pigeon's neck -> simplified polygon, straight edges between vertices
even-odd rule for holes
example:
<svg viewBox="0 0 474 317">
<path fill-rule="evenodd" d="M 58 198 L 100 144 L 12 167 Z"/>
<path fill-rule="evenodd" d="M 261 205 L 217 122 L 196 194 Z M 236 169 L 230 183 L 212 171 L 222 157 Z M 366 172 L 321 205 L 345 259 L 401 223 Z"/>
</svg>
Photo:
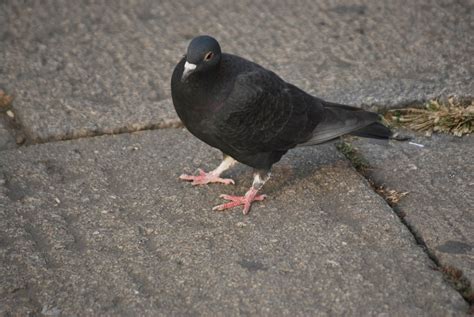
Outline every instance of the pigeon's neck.
<svg viewBox="0 0 474 317">
<path fill-rule="evenodd" d="M 186 98 L 186 103 L 189 108 L 200 113 L 213 112 L 218 110 L 222 104 L 224 95 L 222 94 L 223 90 L 223 82 L 220 78 L 219 68 L 217 67 L 205 73 L 198 74 L 190 79 L 183 87 L 183 97 Z"/>
<path fill-rule="evenodd" d="M 201 125 L 215 115 L 222 106 L 222 98 L 216 88 L 216 84 L 212 81 L 212 77 L 207 77 L 212 74 L 205 74 L 207 76 L 200 76 L 204 74 L 195 74 L 196 76 L 189 77 L 189 79 L 185 82 L 175 82 L 175 85 L 172 91 L 175 108 L 180 118 L 190 131 L 198 130 L 202 128 Z"/>
</svg>

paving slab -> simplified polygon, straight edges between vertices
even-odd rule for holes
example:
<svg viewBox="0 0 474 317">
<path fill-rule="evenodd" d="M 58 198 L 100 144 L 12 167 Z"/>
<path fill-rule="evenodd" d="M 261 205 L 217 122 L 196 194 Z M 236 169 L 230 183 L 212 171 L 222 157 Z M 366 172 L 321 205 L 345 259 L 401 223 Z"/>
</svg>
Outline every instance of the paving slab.
<svg viewBox="0 0 474 317">
<path fill-rule="evenodd" d="M 7 121 L 5 117 L 7 116 L 2 113 L 0 113 L 0 151 L 7 149 L 15 148 L 17 146 L 16 143 L 15 139 L 14 134 Z"/>
<path fill-rule="evenodd" d="M 470 135 L 461 138 L 447 135 L 434 135 L 430 137 L 415 137 L 412 141 L 425 147 L 421 147 L 405 142 L 395 142 L 385 147 L 361 139 L 352 143 L 368 161 L 372 168 L 368 171 L 368 175 L 377 184 L 384 185 L 388 188 L 402 192 L 409 191 L 408 195 L 401 200 L 397 207 L 403 215 L 406 221 L 425 242 L 431 253 L 435 255 L 443 266 L 453 266 L 461 270 L 474 286 L 474 136 Z"/>
<path fill-rule="evenodd" d="M 275 166 L 273 177 L 263 189 L 270 198 L 253 206 L 250 215 L 243 216 L 240 209 L 222 213 L 210 210 L 213 205 L 220 203 L 219 193 L 243 193 L 251 183 L 251 170 L 241 166 L 227 175 L 236 179 L 238 185 L 194 187 L 177 179 L 182 172 L 192 172 L 198 167 L 210 168 L 219 163 L 220 155 L 183 130 L 165 129 L 44 144 L 3 151 L 0 155 L 0 314 L 87 315 L 229 315 L 293 316 L 297 315 L 412 316 L 443 316 L 464 315 L 468 308 L 461 296 L 448 285 L 427 255 L 416 243 L 412 235 L 381 197 L 377 195 L 332 145 L 296 149 Z"/>
<path fill-rule="evenodd" d="M 35 142 L 133 130 L 176 123 L 176 117 L 169 102 L 170 94 L 169 81 L 174 65 L 183 54 L 190 39 L 197 34 L 211 34 L 218 38 L 224 50 L 244 56 L 274 70 L 287 80 L 314 94 L 333 101 L 370 107 L 391 107 L 441 96 L 455 95 L 472 98 L 474 89 L 472 57 L 474 53 L 474 25 L 473 2 L 468 0 L 454 1 L 442 0 L 430 1 L 308 0 L 290 4 L 286 1 L 179 0 L 175 1 L 132 0 L 109 2 L 81 2 L 61 1 L 47 2 L 3 1 L 0 5 L 0 87 L 15 96 L 14 107 L 31 141 Z"/>
</svg>

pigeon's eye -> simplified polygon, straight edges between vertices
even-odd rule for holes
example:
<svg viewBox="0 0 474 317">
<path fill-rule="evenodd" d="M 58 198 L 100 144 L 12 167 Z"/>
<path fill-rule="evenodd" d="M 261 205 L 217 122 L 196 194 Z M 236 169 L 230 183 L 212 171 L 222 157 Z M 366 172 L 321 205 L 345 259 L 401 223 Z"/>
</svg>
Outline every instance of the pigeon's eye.
<svg viewBox="0 0 474 317">
<path fill-rule="evenodd" d="M 214 52 L 209 52 L 205 55 L 204 60 L 207 61 L 208 61 L 212 59 L 214 54 L 212 53 Z"/>
</svg>

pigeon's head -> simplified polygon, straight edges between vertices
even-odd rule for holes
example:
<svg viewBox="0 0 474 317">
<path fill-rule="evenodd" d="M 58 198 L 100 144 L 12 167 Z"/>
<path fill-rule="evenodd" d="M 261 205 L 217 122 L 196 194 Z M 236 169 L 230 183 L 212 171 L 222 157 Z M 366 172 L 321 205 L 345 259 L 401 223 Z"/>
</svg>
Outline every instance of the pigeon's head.
<svg viewBox="0 0 474 317">
<path fill-rule="evenodd" d="M 186 56 L 185 57 L 185 63 L 181 81 L 183 81 L 193 73 L 202 72 L 206 72 L 211 70 L 216 67 L 219 63 L 221 58 L 221 49 L 218 42 L 213 38 L 209 36 L 203 35 L 204 36 L 199 36 L 192 39 L 188 47 Z"/>
</svg>

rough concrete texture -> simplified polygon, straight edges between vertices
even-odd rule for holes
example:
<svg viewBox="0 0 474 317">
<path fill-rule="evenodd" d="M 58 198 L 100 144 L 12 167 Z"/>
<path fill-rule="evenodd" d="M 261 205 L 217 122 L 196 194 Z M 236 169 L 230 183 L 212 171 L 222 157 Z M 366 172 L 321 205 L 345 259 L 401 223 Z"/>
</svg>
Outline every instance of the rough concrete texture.
<svg viewBox="0 0 474 317">
<path fill-rule="evenodd" d="M 276 165 L 272 178 L 263 190 L 269 197 L 265 202 L 256 204 L 248 216 L 243 216 L 240 209 L 222 213 L 212 211 L 211 207 L 219 202 L 218 193 L 244 193 L 251 182 L 251 171 L 241 167 L 228 174 L 236 179 L 238 185 L 193 187 L 176 179 L 183 171 L 191 172 L 200 166 L 208 169 L 219 163 L 220 155 L 182 130 L 172 129 L 45 144 L 4 151 L 0 156 L 1 176 L 0 223 L 0 309 L 2 314 L 42 313 L 46 315 L 263 315 L 444 316 L 464 314 L 468 305 L 445 281 L 410 233 L 384 201 L 370 189 L 367 183 L 331 145 L 295 150 Z"/>
<path fill-rule="evenodd" d="M 6 114 L 0 113 L 0 151 L 7 149 L 15 148 L 16 147 L 16 143 L 15 139 L 14 134 L 7 121 Z"/>
<path fill-rule="evenodd" d="M 225 51 L 242 55 L 274 70 L 286 79 L 310 92 L 334 101 L 355 105 L 375 105 L 386 107 L 447 95 L 472 96 L 474 89 L 472 57 L 474 53 L 473 2 L 468 0 L 405 1 L 399 0 L 370 1 L 332 0 L 288 2 L 284 1 L 267 1 L 193 0 L 171 1 L 134 0 L 130 1 L 100 2 L 67 1 L 41 2 L 8 1 L 0 3 L 0 85 L 16 97 L 14 106 L 31 141 L 41 141 L 141 129 L 152 126 L 169 125 L 176 118 L 169 102 L 169 81 L 173 67 L 184 52 L 188 42 L 195 35 L 206 33 L 218 37 Z"/>
<path fill-rule="evenodd" d="M 417 137 L 412 141 L 424 145 L 423 149 L 405 142 L 395 142 L 386 148 L 361 139 L 353 143 L 360 152 L 369 162 L 373 169 L 369 170 L 368 175 L 376 183 L 401 192 L 409 191 L 408 195 L 401 200 L 397 207 L 406 221 L 426 244 L 429 249 L 444 266 L 453 266 L 463 271 L 465 276 L 474 284 L 474 136 L 466 136 L 462 138 L 445 135 L 435 135 L 430 138 Z"/>
</svg>

